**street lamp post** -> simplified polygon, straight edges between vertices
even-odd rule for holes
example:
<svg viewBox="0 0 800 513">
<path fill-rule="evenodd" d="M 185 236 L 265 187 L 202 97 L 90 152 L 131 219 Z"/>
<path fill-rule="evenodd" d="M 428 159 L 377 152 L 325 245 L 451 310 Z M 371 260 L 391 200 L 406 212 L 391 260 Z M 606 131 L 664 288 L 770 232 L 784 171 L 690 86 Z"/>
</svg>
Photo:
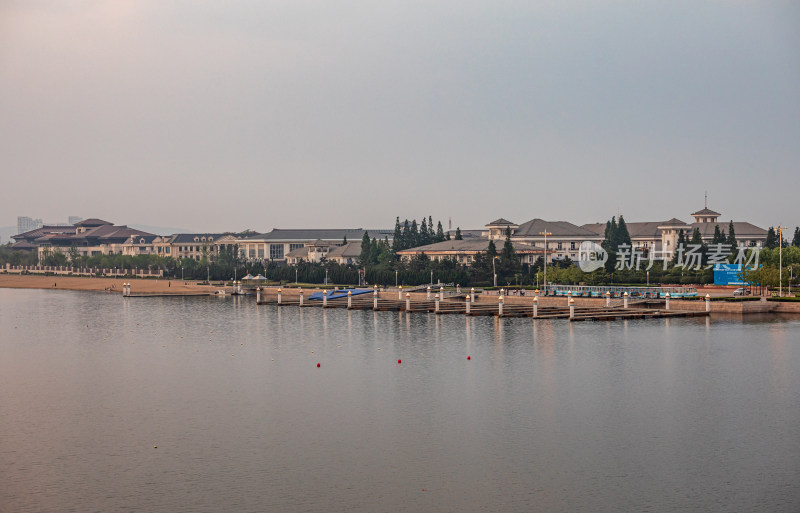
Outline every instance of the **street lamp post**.
<svg viewBox="0 0 800 513">
<path fill-rule="evenodd" d="M 493 267 L 493 286 L 496 287 L 497 285 L 497 277 L 495 265 L 495 261 L 497 258 L 497 256 L 495 256 L 492 261 Z"/>
<path fill-rule="evenodd" d="M 328 269 L 326 269 L 325 272 L 325 284 L 327 287 L 328 283 Z"/>
<path fill-rule="evenodd" d="M 298 270 L 296 267 L 296 286 L 298 283 Z"/>
<path fill-rule="evenodd" d="M 782 230 L 783 228 L 779 226 L 778 228 L 779 248 L 779 297 L 782 297 Z"/>
<path fill-rule="evenodd" d="M 433 285 L 433 270 L 431 270 L 430 273 L 430 284 Z"/>
<path fill-rule="evenodd" d="M 395 285 L 397 289 L 398 286 L 398 272 L 400 271 L 396 270 L 395 272 L 396 276 L 396 281 Z"/>
<path fill-rule="evenodd" d="M 547 236 L 553 234 L 547 230 L 545 226 L 545 230 L 539 234 L 544 236 L 544 287 L 547 291 L 547 279 L 546 275 L 547 271 L 547 248 L 548 250 L 547 241 Z"/>
</svg>

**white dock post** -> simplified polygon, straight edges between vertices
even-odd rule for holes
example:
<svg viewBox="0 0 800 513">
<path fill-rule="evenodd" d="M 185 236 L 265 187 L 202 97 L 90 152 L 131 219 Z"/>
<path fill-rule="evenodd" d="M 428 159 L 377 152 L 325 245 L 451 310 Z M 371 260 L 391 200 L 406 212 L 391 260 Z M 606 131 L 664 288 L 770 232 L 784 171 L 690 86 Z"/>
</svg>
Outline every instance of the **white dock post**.
<svg viewBox="0 0 800 513">
<path fill-rule="evenodd" d="M 606 307 L 610 307 L 610 303 L 611 297 L 610 291 L 606 291 L 605 295 L 606 297 Z"/>
<path fill-rule="evenodd" d="M 261 288 L 259 285 L 256 290 L 256 297 L 257 295 L 256 301 L 258 305 L 261 301 Z"/>
<path fill-rule="evenodd" d="M 427 295 L 426 299 L 429 300 L 431 299 L 431 288 L 429 285 L 427 288 Z"/>
<path fill-rule="evenodd" d="M 629 295 L 626 291 L 623 295 L 623 308 L 627 310 L 628 306 Z"/>
<path fill-rule="evenodd" d="M 459 294 L 461 293 L 461 288 L 460 284 L 457 284 L 456 287 L 456 293 Z"/>
<path fill-rule="evenodd" d="M 326 290 L 323 290 L 322 293 L 323 304 L 323 308 L 326 308 L 327 306 L 327 301 L 328 295 Z"/>
<path fill-rule="evenodd" d="M 705 297 L 705 310 L 706 312 L 710 312 L 710 295 L 707 293 Z"/>
<path fill-rule="evenodd" d="M 435 297 L 435 312 L 438 313 L 440 308 L 440 299 L 438 294 L 436 294 Z M 469 307 L 470 306 L 466 307 L 469 308 Z"/>
<path fill-rule="evenodd" d="M 533 301 L 533 316 L 534 318 L 538 317 L 538 296 L 534 296 Z"/>
<path fill-rule="evenodd" d="M 670 297 L 671 297 L 669 293 L 666 293 L 665 298 L 665 308 L 667 311 L 670 310 Z"/>
<path fill-rule="evenodd" d="M 378 293 L 377 286 L 375 286 L 373 292 L 373 310 L 377 310 L 378 308 Z"/>
<path fill-rule="evenodd" d="M 410 312 L 411 308 L 410 303 L 410 293 L 406 293 L 406 312 Z"/>
<path fill-rule="evenodd" d="M 471 309 L 471 304 L 470 295 L 467 295 L 466 298 L 466 312 L 465 310 L 466 315 L 470 315 Z M 438 308 L 438 300 L 437 302 L 437 310 Z"/>
<path fill-rule="evenodd" d="M 348 302 L 347 303 L 347 307 L 348 309 L 352 309 L 352 291 L 350 290 L 348 290 L 347 295 Z"/>
<path fill-rule="evenodd" d="M 473 303 L 475 300 L 475 288 L 473 287 L 470 292 L 471 300 Z"/>
<path fill-rule="evenodd" d="M 304 291 L 301 289 L 299 293 L 299 306 L 302 307 L 303 307 L 304 303 Z"/>
<path fill-rule="evenodd" d="M 498 312 L 499 316 L 503 316 L 504 297 L 502 294 L 499 296 L 498 305 Z M 501 291 L 502 293 L 502 288 Z"/>
<path fill-rule="evenodd" d="M 277 293 L 277 303 L 278 305 L 282 304 L 282 289 L 280 288 L 278 288 Z"/>
<path fill-rule="evenodd" d="M 568 291 L 567 293 L 568 305 L 572 298 L 572 291 Z"/>
<path fill-rule="evenodd" d="M 440 286 L 440 300 L 443 300 L 444 298 L 444 287 L 442 286 Z"/>
<path fill-rule="evenodd" d="M 570 315 L 570 319 L 573 319 L 575 314 L 574 299 L 570 298 L 569 301 L 569 307 Z"/>
<path fill-rule="evenodd" d="M 398 291 L 398 300 L 402 300 L 402 285 L 400 285 Z"/>
</svg>

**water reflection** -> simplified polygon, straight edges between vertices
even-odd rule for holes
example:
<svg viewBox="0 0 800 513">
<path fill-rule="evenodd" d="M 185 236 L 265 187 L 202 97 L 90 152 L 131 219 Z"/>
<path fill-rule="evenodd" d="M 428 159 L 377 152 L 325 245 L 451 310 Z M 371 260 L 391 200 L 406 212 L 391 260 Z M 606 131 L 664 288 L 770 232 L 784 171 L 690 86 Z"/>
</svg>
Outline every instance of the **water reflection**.
<svg viewBox="0 0 800 513">
<path fill-rule="evenodd" d="M 0 504 L 10 511 L 221 511 L 236 509 L 259 511 L 628 511 L 680 509 L 694 511 L 783 511 L 795 509 L 800 439 L 793 430 L 800 424 L 800 343 L 800 324 L 796 320 L 682 319 L 580 322 L 292 307 L 256 306 L 245 298 L 123 301 L 119 298 L 65 292 L 0 290 L 0 434 Z"/>
</svg>

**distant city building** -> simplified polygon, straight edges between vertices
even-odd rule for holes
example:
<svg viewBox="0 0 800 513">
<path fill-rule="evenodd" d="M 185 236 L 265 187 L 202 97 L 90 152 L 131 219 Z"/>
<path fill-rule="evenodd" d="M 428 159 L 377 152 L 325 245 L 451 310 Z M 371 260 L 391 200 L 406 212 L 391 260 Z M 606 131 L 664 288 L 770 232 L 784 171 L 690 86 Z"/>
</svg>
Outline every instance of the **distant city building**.
<svg viewBox="0 0 800 513">
<path fill-rule="evenodd" d="M 17 233 L 20 234 L 42 227 L 43 223 L 42 219 L 34 219 L 30 217 L 26 216 L 19 216 L 17 219 Z"/>
</svg>

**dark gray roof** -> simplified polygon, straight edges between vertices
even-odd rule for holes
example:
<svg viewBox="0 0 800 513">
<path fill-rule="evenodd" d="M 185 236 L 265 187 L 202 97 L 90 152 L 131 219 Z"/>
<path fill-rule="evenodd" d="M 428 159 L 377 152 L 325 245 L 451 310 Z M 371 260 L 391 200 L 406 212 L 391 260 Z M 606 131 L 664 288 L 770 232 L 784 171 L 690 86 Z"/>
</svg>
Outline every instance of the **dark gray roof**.
<svg viewBox="0 0 800 513">
<path fill-rule="evenodd" d="M 94 227 L 105 225 L 110 225 L 114 224 L 100 219 L 94 218 L 83 220 L 79 222 L 74 224 L 73 226 Z"/>
<path fill-rule="evenodd" d="M 211 242 L 215 241 L 220 238 L 226 235 L 228 235 L 231 233 L 191 233 L 187 234 L 176 234 L 172 236 L 172 243 L 183 243 L 187 244 L 196 242 L 195 237 L 201 238 L 205 237 L 207 243 L 210 236 L 212 238 Z"/>
<path fill-rule="evenodd" d="M 362 240 L 365 230 L 369 233 L 370 238 L 382 239 L 387 236 L 390 240 L 393 238 L 393 230 L 383 229 L 370 229 L 366 230 L 358 228 L 360 229 L 274 229 L 267 233 L 248 237 L 244 240 L 305 241 L 313 242 L 319 239 L 327 241 L 341 241 L 346 236 L 349 241 Z"/>
<path fill-rule="evenodd" d="M 327 255 L 329 259 L 334 257 L 345 258 L 358 258 L 361 254 L 361 245 L 360 241 L 356 242 L 349 242 L 341 246 L 338 246 L 330 250 Z"/>
<path fill-rule="evenodd" d="M 573 237 L 577 238 L 584 237 L 596 238 L 598 234 L 590 230 L 565 221 L 547 221 L 537 218 L 521 224 L 513 233 L 512 237 L 542 237 L 541 233 L 546 231 L 550 233 L 552 237 Z"/>
<path fill-rule="evenodd" d="M 66 234 L 75 234 L 75 226 L 51 225 L 47 225 L 25 232 L 12 236 L 15 240 L 33 240 L 42 236 L 53 233 Z"/>
<path fill-rule="evenodd" d="M 489 240 L 485 238 L 481 239 L 449 240 L 399 251 L 398 254 L 411 254 L 433 252 L 446 252 L 450 251 L 455 252 L 479 252 L 488 250 Z M 543 248 L 534 248 L 533 246 L 516 242 L 511 242 L 516 252 L 544 252 Z M 498 244 L 495 242 L 498 253 L 502 248 L 502 243 Z"/>
<path fill-rule="evenodd" d="M 626 222 L 627 229 L 632 239 L 643 238 L 655 239 L 660 238 L 661 234 L 660 226 L 688 226 L 688 224 L 674 218 L 668 221 L 658 222 Z M 584 225 L 581 227 L 591 231 L 602 237 L 605 235 L 606 223 L 593 223 Z"/>
<path fill-rule="evenodd" d="M 509 225 L 516 225 L 516 224 L 503 218 L 499 218 L 499 219 L 487 224 L 487 226 L 491 226 L 504 225 L 502 226 Z"/>
<path fill-rule="evenodd" d="M 734 222 L 734 230 L 737 239 L 755 238 L 755 239 L 766 238 L 767 230 L 764 229 L 747 222 Z M 719 226 L 720 230 L 728 233 L 729 223 L 718 222 L 720 223 L 692 223 L 688 234 L 690 237 L 695 228 L 699 228 L 702 238 L 713 238 L 715 231 L 715 227 Z"/>
<path fill-rule="evenodd" d="M 693 216 L 699 215 L 714 216 L 720 216 L 721 214 L 712 210 L 711 210 L 706 207 L 706 208 L 703 209 L 691 214 Z"/>
</svg>

